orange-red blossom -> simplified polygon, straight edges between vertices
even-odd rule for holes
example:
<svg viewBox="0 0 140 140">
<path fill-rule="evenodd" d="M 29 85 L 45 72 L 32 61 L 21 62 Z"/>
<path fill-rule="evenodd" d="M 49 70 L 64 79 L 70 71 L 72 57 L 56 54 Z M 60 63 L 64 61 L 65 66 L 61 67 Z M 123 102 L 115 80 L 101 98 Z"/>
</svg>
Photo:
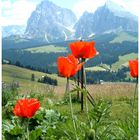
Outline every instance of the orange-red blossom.
<svg viewBox="0 0 140 140">
<path fill-rule="evenodd" d="M 40 102 L 38 100 L 33 98 L 34 99 L 30 99 L 24 98 L 26 99 L 19 99 L 17 102 L 17 103 L 14 108 L 13 112 L 16 116 L 21 117 L 30 118 L 34 116 L 37 110 L 38 110 L 40 106 Z"/>
<path fill-rule="evenodd" d="M 58 57 L 58 61 L 57 59 L 58 63 L 58 70 L 60 74 L 60 76 L 67 77 L 68 78 L 73 76 L 80 70 L 84 63 L 79 63 L 78 59 L 77 59 L 71 54 L 70 53 L 67 57 L 63 57 L 63 56 Z"/>
<path fill-rule="evenodd" d="M 71 50 L 73 55 L 77 58 L 86 58 L 84 59 L 88 58 L 88 59 L 93 57 L 97 55 L 98 53 L 95 47 L 95 42 L 91 41 L 92 42 L 77 41 L 76 42 L 70 43 L 69 46 Z"/>
<path fill-rule="evenodd" d="M 137 78 L 138 78 L 138 60 L 137 59 L 135 60 L 129 60 L 130 74 L 132 77 Z"/>
</svg>

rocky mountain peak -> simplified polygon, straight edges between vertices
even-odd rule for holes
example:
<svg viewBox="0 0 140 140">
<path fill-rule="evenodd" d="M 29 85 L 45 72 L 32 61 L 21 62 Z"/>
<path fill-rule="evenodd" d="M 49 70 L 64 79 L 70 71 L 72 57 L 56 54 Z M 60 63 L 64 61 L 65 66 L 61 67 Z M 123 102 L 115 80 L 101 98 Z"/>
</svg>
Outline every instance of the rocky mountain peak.
<svg viewBox="0 0 140 140">
<path fill-rule="evenodd" d="M 56 5 L 48 0 L 44 0 L 37 6 L 35 11 L 33 11 L 33 12 L 28 20 L 25 34 L 30 38 L 40 38 L 45 40 L 48 42 L 52 42 L 61 40 L 65 40 L 69 38 L 71 35 L 71 31 L 67 28 L 69 27 L 73 25 L 74 25 L 77 20 L 75 15 L 71 10 L 64 8 L 62 8 Z"/>
<path fill-rule="evenodd" d="M 84 13 L 76 24 L 74 28 L 75 28 L 75 37 L 77 38 L 81 37 L 84 38 L 88 38 L 93 34 L 101 34 L 105 32 L 109 32 L 117 30 L 121 28 L 124 31 L 128 31 L 137 32 L 138 28 L 138 26 L 137 17 L 132 14 L 124 9 L 123 7 L 115 3 L 110 0 L 107 0 L 105 4 L 97 9 L 94 13 Z"/>
<path fill-rule="evenodd" d="M 132 17 L 133 20 L 137 20 L 137 16 L 134 15 L 124 8 L 123 6 L 116 3 L 111 0 L 107 0 L 105 4 L 104 3 L 104 8 L 106 8 L 110 10 L 112 12 L 114 12 L 112 13 L 116 16 L 123 17 L 131 19 Z"/>
</svg>

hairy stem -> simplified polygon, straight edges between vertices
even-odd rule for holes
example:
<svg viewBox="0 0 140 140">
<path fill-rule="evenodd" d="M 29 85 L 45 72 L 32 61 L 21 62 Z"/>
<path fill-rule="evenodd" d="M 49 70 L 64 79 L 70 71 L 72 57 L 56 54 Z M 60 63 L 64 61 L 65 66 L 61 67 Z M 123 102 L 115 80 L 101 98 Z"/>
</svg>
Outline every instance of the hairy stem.
<svg viewBox="0 0 140 140">
<path fill-rule="evenodd" d="M 135 89 L 133 98 L 132 109 L 132 122 L 134 126 L 134 112 L 135 100 L 137 89 L 138 82 L 138 78 L 137 77 L 136 82 Z"/>
<path fill-rule="evenodd" d="M 78 70 L 77 75 L 77 84 L 79 87 L 80 83 L 80 72 Z M 79 101 L 79 90 L 77 90 L 77 101 Z"/>
<path fill-rule="evenodd" d="M 86 111 L 88 119 L 89 121 L 88 109 L 89 111 L 88 106 L 88 100 L 87 96 L 88 96 L 86 92 L 86 101 L 85 99 L 86 105 Z M 84 81 L 85 89 L 87 84 L 86 78 L 86 76 L 85 67 L 84 69 Z"/>
<path fill-rule="evenodd" d="M 27 140 L 31 140 L 29 138 L 29 120 L 28 118 L 26 126 L 27 136 Z"/>
<path fill-rule="evenodd" d="M 81 87 L 83 90 L 84 86 L 84 64 L 81 69 Z M 81 112 L 82 112 L 84 108 L 83 109 L 84 105 L 84 99 L 83 92 L 81 92 Z M 81 62 L 84 62 L 86 60 L 83 58 L 81 58 Z M 82 42 L 82 38 L 80 41 Z"/>
<path fill-rule="evenodd" d="M 73 113 L 72 101 L 71 94 L 69 87 L 69 78 L 67 78 L 67 91 L 69 94 L 69 99 L 71 112 L 71 116 L 73 124 L 75 134 L 76 140 L 78 140 L 76 129 L 76 125 Z"/>
</svg>

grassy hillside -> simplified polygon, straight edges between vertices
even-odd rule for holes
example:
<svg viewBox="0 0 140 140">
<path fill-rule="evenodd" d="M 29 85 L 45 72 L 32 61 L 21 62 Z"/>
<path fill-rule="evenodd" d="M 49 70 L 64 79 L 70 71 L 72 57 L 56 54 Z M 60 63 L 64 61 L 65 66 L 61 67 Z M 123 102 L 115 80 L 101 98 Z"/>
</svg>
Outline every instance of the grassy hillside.
<svg viewBox="0 0 140 140">
<path fill-rule="evenodd" d="M 116 70 L 115 71 L 122 67 L 123 66 L 128 66 L 128 62 L 129 60 L 138 58 L 138 54 L 134 53 L 131 53 L 126 55 L 120 56 L 119 57 L 119 61 L 118 61 L 112 65 L 112 70 Z"/>
<path fill-rule="evenodd" d="M 56 75 L 47 75 L 53 77 L 54 77 L 58 79 L 59 86 L 55 87 L 54 90 L 54 96 L 48 95 L 50 94 L 48 89 L 46 85 L 47 84 L 42 84 L 35 81 L 34 82 L 30 80 L 31 75 L 33 72 L 36 76 L 36 80 L 45 73 L 39 72 L 37 72 L 14 66 L 8 65 L 4 65 L 2 66 L 3 70 L 3 74 L 2 79 L 5 82 L 19 81 L 20 87 L 18 90 L 20 94 L 28 94 L 33 93 L 34 97 L 36 95 L 37 97 L 42 94 L 42 106 L 44 106 L 48 107 L 47 103 L 46 101 L 51 99 L 53 103 L 54 104 L 60 100 L 61 100 L 64 95 L 65 91 L 65 79 L 57 77 Z M 132 97 L 133 99 L 133 95 L 135 88 L 135 84 L 125 83 L 105 83 L 102 85 L 98 84 L 94 85 L 87 85 L 87 89 L 96 101 L 100 100 L 98 99 L 108 100 L 112 101 L 111 118 L 114 119 L 125 119 L 126 115 L 127 117 L 131 111 L 131 107 L 130 109 L 128 102 Z M 53 105 L 50 109 L 55 109 L 61 112 L 61 113 L 65 113 L 69 115 L 69 105 L 61 104 L 63 105 Z M 79 114 L 80 107 L 80 103 L 75 103 L 74 105 L 73 103 L 74 113 L 78 114 L 78 117 L 83 118 L 85 114 Z M 92 109 L 91 104 L 88 103 L 90 108 L 88 109 Z M 137 111 L 137 107 L 136 109 L 136 113 Z M 137 105 L 137 100 L 136 103 Z"/>
<path fill-rule="evenodd" d="M 54 90 L 54 95 L 56 96 L 48 97 L 49 91 L 46 84 L 39 83 L 36 81 L 32 81 L 30 80 L 32 72 L 33 74 L 34 72 L 36 79 L 36 80 L 46 73 L 38 72 L 34 71 L 18 67 L 10 65 L 2 65 L 2 81 L 6 82 L 7 83 L 11 83 L 14 79 L 14 81 L 18 81 L 20 86 L 19 91 L 20 94 L 26 94 L 33 93 L 37 95 L 43 94 L 43 98 L 42 105 L 45 106 L 46 106 L 46 99 L 47 99 L 51 98 L 54 103 L 61 99 L 62 100 L 63 95 L 64 97 L 65 89 L 66 79 L 58 77 L 57 76 L 53 74 L 53 75 L 48 74 L 48 76 L 56 78 L 58 81 L 59 86 L 55 87 Z M 87 89 L 96 101 L 99 99 L 111 100 L 113 101 L 112 114 L 112 118 L 123 118 L 128 115 L 129 111 L 130 112 L 128 103 L 125 101 L 127 101 L 133 97 L 134 87 L 135 89 L 135 84 L 127 83 L 104 83 L 103 85 L 97 84 L 91 85 L 87 85 Z M 52 107 L 63 113 L 68 111 L 69 109 L 69 105 L 62 105 L 58 106 L 54 106 Z M 73 108 L 74 106 L 75 113 L 79 112 L 80 108 L 80 104 L 74 104 Z M 71 80 L 70 83 L 72 83 Z M 80 113 L 79 116 L 81 115 Z"/>
<path fill-rule="evenodd" d="M 94 66 L 96 67 L 87 67 L 86 70 L 89 71 L 105 71 L 107 70 L 99 66 Z"/>
<path fill-rule="evenodd" d="M 47 74 L 45 73 L 30 70 L 23 68 L 21 68 L 16 66 L 10 65 L 5 64 L 7 65 L 2 65 L 2 81 L 8 83 L 10 83 L 14 81 L 19 82 L 20 88 L 22 92 L 34 91 L 38 92 L 36 91 L 40 91 L 42 92 L 43 88 L 45 91 L 46 84 L 38 83 L 37 80 L 43 76 Z M 57 75 L 53 74 L 48 74 L 46 75 L 52 78 L 57 79 L 58 83 L 59 86 L 64 85 L 66 81 L 66 79 L 64 78 L 58 77 Z M 31 75 L 34 74 L 35 76 L 35 81 L 31 81 Z"/>
<path fill-rule="evenodd" d="M 105 64 L 99 64 L 99 65 L 92 67 L 87 67 L 86 70 L 89 71 L 105 71 L 110 69 L 109 65 Z"/>
<path fill-rule="evenodd" d="M 18 61 L 25 67 L 30 65 L 32 67 L 40 68 L 44 69 L 48 68 L 50 72 L 55 73 L 57 72 L 57 67 L 56 63 L 59 56 L 65 56 L 69 53 L 71 53 L 70 49 L 69 49 L 68 45 L 70 41 L 61 42 L 49 44 L 39 44 L 39 45 L 33 41 L 32 41 L 32 45 L 30 44 L 27 46 L 23 44 L 17 49 L 2 49 L 3 59 L 10 60 L 12 64 L 15 64 L 17 60 Z M 137 42 L 129 41 L 124 37 L 129 36 L 129 39 L 137 38 L 137 34 L 135 34 L 127 32 L 128 33 L 119 32 L 118 35 L 115 33 L 111 33 L 100 35 L 94 36 L 96 37 L 90 40 L 95 40 L 96 44 L 95 46 L 97 50 L 100 54 L 99 57 L 96 57 L 93 59 L 88 60 L 86 64 L 87 67 L 92 67 L 99 65 L 101 62 L 108 65 L 111 65 L 117 61 L 118 61 L 118 57 L 125 54 L 136 53 L 138 52 L 138 46 Z M 119 36 L 118 41 L 113 41 L 115 42 L 114 43 L 110 43 L 110 41 L 117 39 Z M 95 70 L 97 69 L 104 70 L 104 69 L 97 67 L 96 66 Z M 8 43 L 15 47 L 15 44 Z M 118 42 L 119 41 L 123 42 L 122 43 Z M 33 44 L 34 42 L 35 44 L 34 46 Z M 7 46 L 7 44 L 4 45 Z"/>
<path fill-rule="evenodd" d="M 124 41 L 137 42 L 138 41 L 138 37 L 132 35 L 127 33 L 128 32 L 121 32 L 117 33 L 117 36 L 111 41 L 109 42 L 112 43 L 122 43 Z"/>
<path fill-rule="evenodd" d="M 63 52 L 67 52 L 67 48 L 65 47 L 61 47 L 53 45 L 46 45 L 48 46 L 43 46 L 32 48 L 28 48 L 23 50 L 28 51 L 32 53 L 49 53 L 53 52 L 56 53 Z"/>
<path fill-rule="evenodd" d="M 46 84 L 38 83 L 37 80 L 42 76 L 46 74 L 46 73 L 39 72 L 30 70 L 23 68 L 18 67 L 16 66 L 10 65 L 4 64 L 6 65 L 2 65 L 2 81 L 8 83 L 15 81 L 19 82 L 21 92 L 22 91 L 23 93 L 23 91 L 27 93 L 30 91 L 33 91 L 37 93 L 41 92 L 45 92 L 45 90 Z M 91 85 L 87 85 L 87 88 L 92 95 L 95 97 L 93 98 L 103 98 L 112 99 L 116 99 L 128 96 L 128 97 L 132 97 L 135 85 L 136 84 L 124 83 L 104 83 L 103 85 L 95 84 Z M 66 79 L 64 78 L 58 77 L 57 75 L 53 74 L 47 74 L 49 77 L 57 79 L 58 83 L 58 85 L 59 86 L 55 87 L 55 91 L 57 95 L 57 96 L 61 98 L 63 96 L 65 89 Z M 35 75 L 36 81 L 31 81 L 31 74 L 34 73 Z M 72 81 L 69 82 L 72 83 Z M 123 87 L 127 86 L 126 87 L 126 88 Z"/>
</svg>

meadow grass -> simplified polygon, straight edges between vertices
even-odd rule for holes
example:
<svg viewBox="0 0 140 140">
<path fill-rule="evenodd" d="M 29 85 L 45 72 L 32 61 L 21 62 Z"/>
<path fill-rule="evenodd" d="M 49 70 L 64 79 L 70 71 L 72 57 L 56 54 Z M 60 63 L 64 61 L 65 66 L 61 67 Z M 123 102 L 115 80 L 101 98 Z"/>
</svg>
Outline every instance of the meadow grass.
<svg viewBox="0 0 140 140">
<path fill-rule="evenodd" d="M 99 66 L 94 66 L 96 67 L 89 67 L 85 68 L 85 70 L 90 71 L 105 71 L 107 70 Z"/>
<path fill-rule="evenodd" d="M 63 52 L 67 52 L 67 48 L 66 47 L 62 47 L 51 45 L 46 45 L 48 46 L 43 46 L 32 48 L 25 49 L 23 50 L 28 51 L 32 53 L 49 53 L 53 52 L 56 53 Z"/>
<path fill-rule="evenodd" d="M 99 64 L 99 65 L 91 67 L 84 68 L 86 69 L 84 70 L 91 71 L 105 71 L 110 69 L 110 66 L 106 64 Z"/>
<path fill-rule="evenodd" d="M 116 37 L 111 41 L 109 42 L 112 43 L 123 43 L 121 42 L 126 41 L 137 42 L 138 41 L 137 37 L 135 37 L 125 32 L 118 32 L 118 36 Z"/>
<path fill-rule="evenodd" d="M 99 84 L 95 85 L 87 85 L 87 89 L 90 93 L 96 102 L 100 100 L 104 100 L 112 102 L 111 115 L 112 120 L 121 119 L 125 120 L 128 115 L 129 117 L 132 113 L 132 109 L 130 104 L 133 99 L 133 96 L 135 88 L 135 83 L 106 83 L 102 85 Z M 70 108 L 68 104 L 64 104 L 60 105 L 57 105 L 53 106 L 53 108 L 59 111 L 63 114 L 71 115 L 70 114 Z M 81 119 L 79 120 L 85 119 L 85 116 L 86 108 L 84 105 L 85 112 L 83 113 L 80 112 L 80 103 L 73 103 L 74 113 L 76 115 Z M 56 101 L 57 101 L 61 100 L 64 96 L 65 90 L 64 91 L 64 86 L 58 87 L 56 87 L 54 96 L 55 100 Z M 138 112 L 138 104 L 137 99 L 138 101 L 138 95 L 136 97 L 135 108 L 135 112 L 136 116 Z M 92 110 L 93 108 L 93 107 L 88 101 L 89 110 Z M 72 85 L 71 86 L 72 88 Z"/>
<path fill-rule="evenodd" d="M 116 71 L 123 66 L 129 67 L 128 66 L 128 62 L 129 60 L 138 58 L 138 54 L 134 53 L 129 53 L 131 54 L 122 55 L 124 56 L 119 56 L 119 61 L 118 61 L 113 64 L 112 65 L 112 70 L 115 71 Z"/>
<path fill-rule="evenodd" d="M 14 81 L 18 81 L 20 86 L 18 89 L 19 94 L 32 94 L 36 96 L 37 97 L 42 95 L 42 99 L 41 104 L 43 107 L 54 109 L 59 111 L 63 114 L 71 115 L 70 114 L 70 107 L 68 103 L 66 104 L 61 104 L 61 102 L 58 106 L 57 102 L 62 101 L 64 97 L 65 91 L 66 79 L 58 77 L 58 76 L 52 74 L 47 76 L 57 78 L 58 82 L 58 86 L 49 86 L 53 89 L 51 90 L 50 90 L 47 84 L 38 83 L 37 81 L 31 81 L 31 74 L 34 73 L 36 78 L 36 80 L 46 73 L 33 71 L 18 67 L 9 65 L 3 65 L 2 67 L 3 71 L 2 80 L 7 83 L 10 83 Z M 112 119 L 124 119 L 131 113 L 131 109 L 130 104 L 132 98 L 133 100 L 133 96 L 135 88 L 135 83 L 122 83 L 124 82 L 106 83 L 106 82 L 103 84 L 97 84 L 87 85 L 87 89 L 93 97 L 95 101 L 104 100 L 106 100 L 112 102 L 111 115 Z M 76 115 L 82 120 L 84 120 L 86 115 L 85 116 L 85 112 L 83 113 L 80 112 L 80 103 L 73 103 L 74 113 Z M 135 113 L 137 114 L 138 110 L 137 106 L 138 102 L 136 100 L 135 105 Z M 48 105 L 48 100 L 52 100 L 53 104 L 52 106 Z M 75 82 L 70 81 L 70 89 L 73 89 L 73 83 Z M 89 110 L 90 110 L 94 107 L 89 103 L 88 102 Z M 137 96 L 136 97 L 138 100 Z"/>
<path fill-rule="evenodd" d="M 51 74 L 35 71 L 24 68 L 19 67 L 11 65 L 4 64 L 3 66 L 2 64 L 2 80 L 8 82 L 12 82 L 10 81 L 16 80 L 20 82 L 22 83 L 20 84 L 26 84 L 26 82 L 29 83 L 36 85 L 36 84 L 38 85 L 43 85 L 41 84 L 40 84 L 36 81 L 43 76 L 47 75 L 48 77 L 56 79 L 58 81 L 58 85 L 63 85 L 65 83 L 66 79 L 61 77 L 59 77 L 55 74 Z M 31 81 L 31 75 L 34 74 L 35 76 L 35 81 Z"/>
</svg>

